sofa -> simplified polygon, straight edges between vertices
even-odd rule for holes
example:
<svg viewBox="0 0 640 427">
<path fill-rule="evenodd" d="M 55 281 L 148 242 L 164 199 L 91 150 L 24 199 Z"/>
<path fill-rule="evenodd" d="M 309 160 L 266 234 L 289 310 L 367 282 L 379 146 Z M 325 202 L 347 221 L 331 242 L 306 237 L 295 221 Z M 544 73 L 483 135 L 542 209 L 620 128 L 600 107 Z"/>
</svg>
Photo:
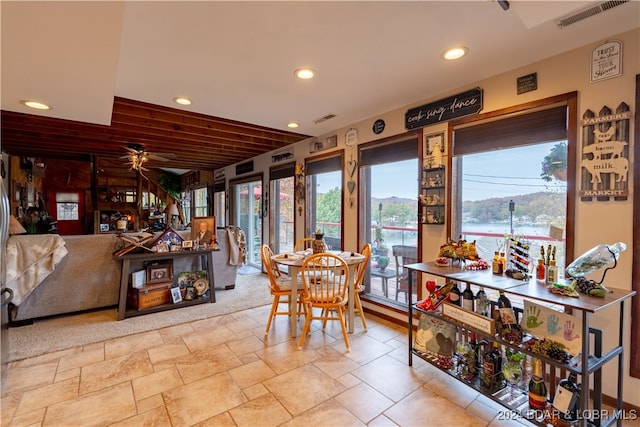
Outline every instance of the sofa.
<svg viewBox="0 0 640 427">
<path fill-rule="evenodd" d="M 122 242 L 113 234 L 62 236 L 68 252 L 49 275 L 36 286 L 20 304 L 10 306 L 10 319 L 13 324 L 28 323 L 32 319 L 118 305 L 121 263 L 112 256 Z M 219 227 L 216 232 L 219 250 L 213 253 L 214 267 L 214 283 L 216 289 L 234 289 L 237 275 L 240 265 L 229 265 L 230 249 L 227 230 Z M 194 266 L 180 264 L 174 266 L 174 277 L 178 271 L 187 271 Z M 188 239 L 191 231 L 182 231 L 178 233 Z M 23 236 L 11 236 L 11 239 L 19 239 Z"/>
</svg>

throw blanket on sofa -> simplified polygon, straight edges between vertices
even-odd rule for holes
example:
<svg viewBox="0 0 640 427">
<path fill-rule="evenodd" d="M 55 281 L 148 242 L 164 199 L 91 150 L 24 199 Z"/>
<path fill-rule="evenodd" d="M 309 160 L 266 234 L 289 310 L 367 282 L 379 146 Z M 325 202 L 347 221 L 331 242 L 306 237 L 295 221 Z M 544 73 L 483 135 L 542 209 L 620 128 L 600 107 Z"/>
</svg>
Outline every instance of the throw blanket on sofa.
<svg viewBox="0 0 640 427">
<path fill-rule="evenodd" d="M 242 265 L 247 262 L 246 245 L 246 240 L 244 231 L 240 228 L 235 226 L 227 226 L 227 232 L 229 244 L 229 265 Z"/>
<path fill-rule="evenodd" d="M 19 306 L 35 288 L 40 283 L 54 271 L 56 265 L 68 254 L 64 241 L 59 235 L 51 234 L 43 234 L 39 235 L 22 235 L 10 236 L 7 242 L 6 259 L 6 286 L 14 291 L 12 303 Z"/>
</svg>

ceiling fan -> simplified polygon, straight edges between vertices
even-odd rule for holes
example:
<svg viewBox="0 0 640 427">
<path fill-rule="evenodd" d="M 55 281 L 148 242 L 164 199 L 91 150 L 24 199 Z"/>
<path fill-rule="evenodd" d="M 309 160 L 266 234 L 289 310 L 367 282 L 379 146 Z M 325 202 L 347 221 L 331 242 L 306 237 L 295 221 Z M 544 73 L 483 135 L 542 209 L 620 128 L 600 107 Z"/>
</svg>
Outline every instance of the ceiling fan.
<svg viewBox="0 0 640 427">
<path fill-rule="evenodd" d="M 129 153 L 119 158 L 128 159 L 131 169 L 140 172 L 149 170 L 143 165 L 150 160 L 154 160 L 164 162 L 170 161 L 169 157 L 174 158 L 176 154 L 170 153 L 162 153 L 162 155 L 150 153 L 141 145 L 137 144 L 130 144 L 124 147 Z"/>
</svg>

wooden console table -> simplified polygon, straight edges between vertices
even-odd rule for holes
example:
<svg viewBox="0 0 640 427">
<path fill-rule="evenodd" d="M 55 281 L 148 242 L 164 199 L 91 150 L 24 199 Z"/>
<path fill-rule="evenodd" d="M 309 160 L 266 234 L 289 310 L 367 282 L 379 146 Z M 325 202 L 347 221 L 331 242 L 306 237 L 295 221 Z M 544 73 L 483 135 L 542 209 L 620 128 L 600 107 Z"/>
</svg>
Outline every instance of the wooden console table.
<svg viewBox="0 0 640 427">
<path fill-rule="evenodd" d="M 118 320 L 122 320 L 128 317 L 168 310 L 176 308 L 208 302 L 215 303 L 215 289 L 213 269 L 213 253 L 219 249 L 206 249 L 204 250 L 188 250 L 169 252 L 155 253 L 157 252 L 128 253 L 121 256 L 114 256 L 114 259 L 122 262 L 121 276 L 119 293 L 118 312 Z M 201 270 L 207 270 L 210 292 L 209 298 L 203 298 L 191 300 L 184 300 L 178 303 L 170 303 L 148 308 L 141 310 L 127 309 L 127 295 L 130 284 L 131 270 L 132 264 L 141 268 L 144 262 L 181 258 L 182 257 L 199 257 Z"/>
</svg>

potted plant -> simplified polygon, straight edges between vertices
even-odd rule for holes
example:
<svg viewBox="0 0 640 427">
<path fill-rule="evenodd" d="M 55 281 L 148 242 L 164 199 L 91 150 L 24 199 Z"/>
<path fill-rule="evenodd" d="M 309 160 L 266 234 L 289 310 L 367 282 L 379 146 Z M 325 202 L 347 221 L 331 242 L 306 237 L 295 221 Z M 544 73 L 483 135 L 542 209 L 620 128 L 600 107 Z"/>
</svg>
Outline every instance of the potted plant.
<svg viewBox="0 0 640 427">
<path fill-rule="evenodd" d="M 564 142 L 560 142 L 552 147 L 549 154 L 545 156 L 542 162 L 542 170 L 540 175 L 543 180 L 549 182 L 553 180 L 554 178 L 561 181 L 567 181 L 567 144 Z"/>
<path fill-rule="evenodd" d="M 388 256 L 388 249 L 385 241 L 383 237 L 383 232 L 382 227 L 378 225 L 375 230 L 374 251 L 375 254 L 379 255 Z"/>
<path fill-rule="evenodd" d="M 380 270 L 380 271 L 384 271 L 388 265 L 389 263 L 389 257 L 387 256 L 381 255 L 377 257 L 377 265 Z"/>
</svg>

